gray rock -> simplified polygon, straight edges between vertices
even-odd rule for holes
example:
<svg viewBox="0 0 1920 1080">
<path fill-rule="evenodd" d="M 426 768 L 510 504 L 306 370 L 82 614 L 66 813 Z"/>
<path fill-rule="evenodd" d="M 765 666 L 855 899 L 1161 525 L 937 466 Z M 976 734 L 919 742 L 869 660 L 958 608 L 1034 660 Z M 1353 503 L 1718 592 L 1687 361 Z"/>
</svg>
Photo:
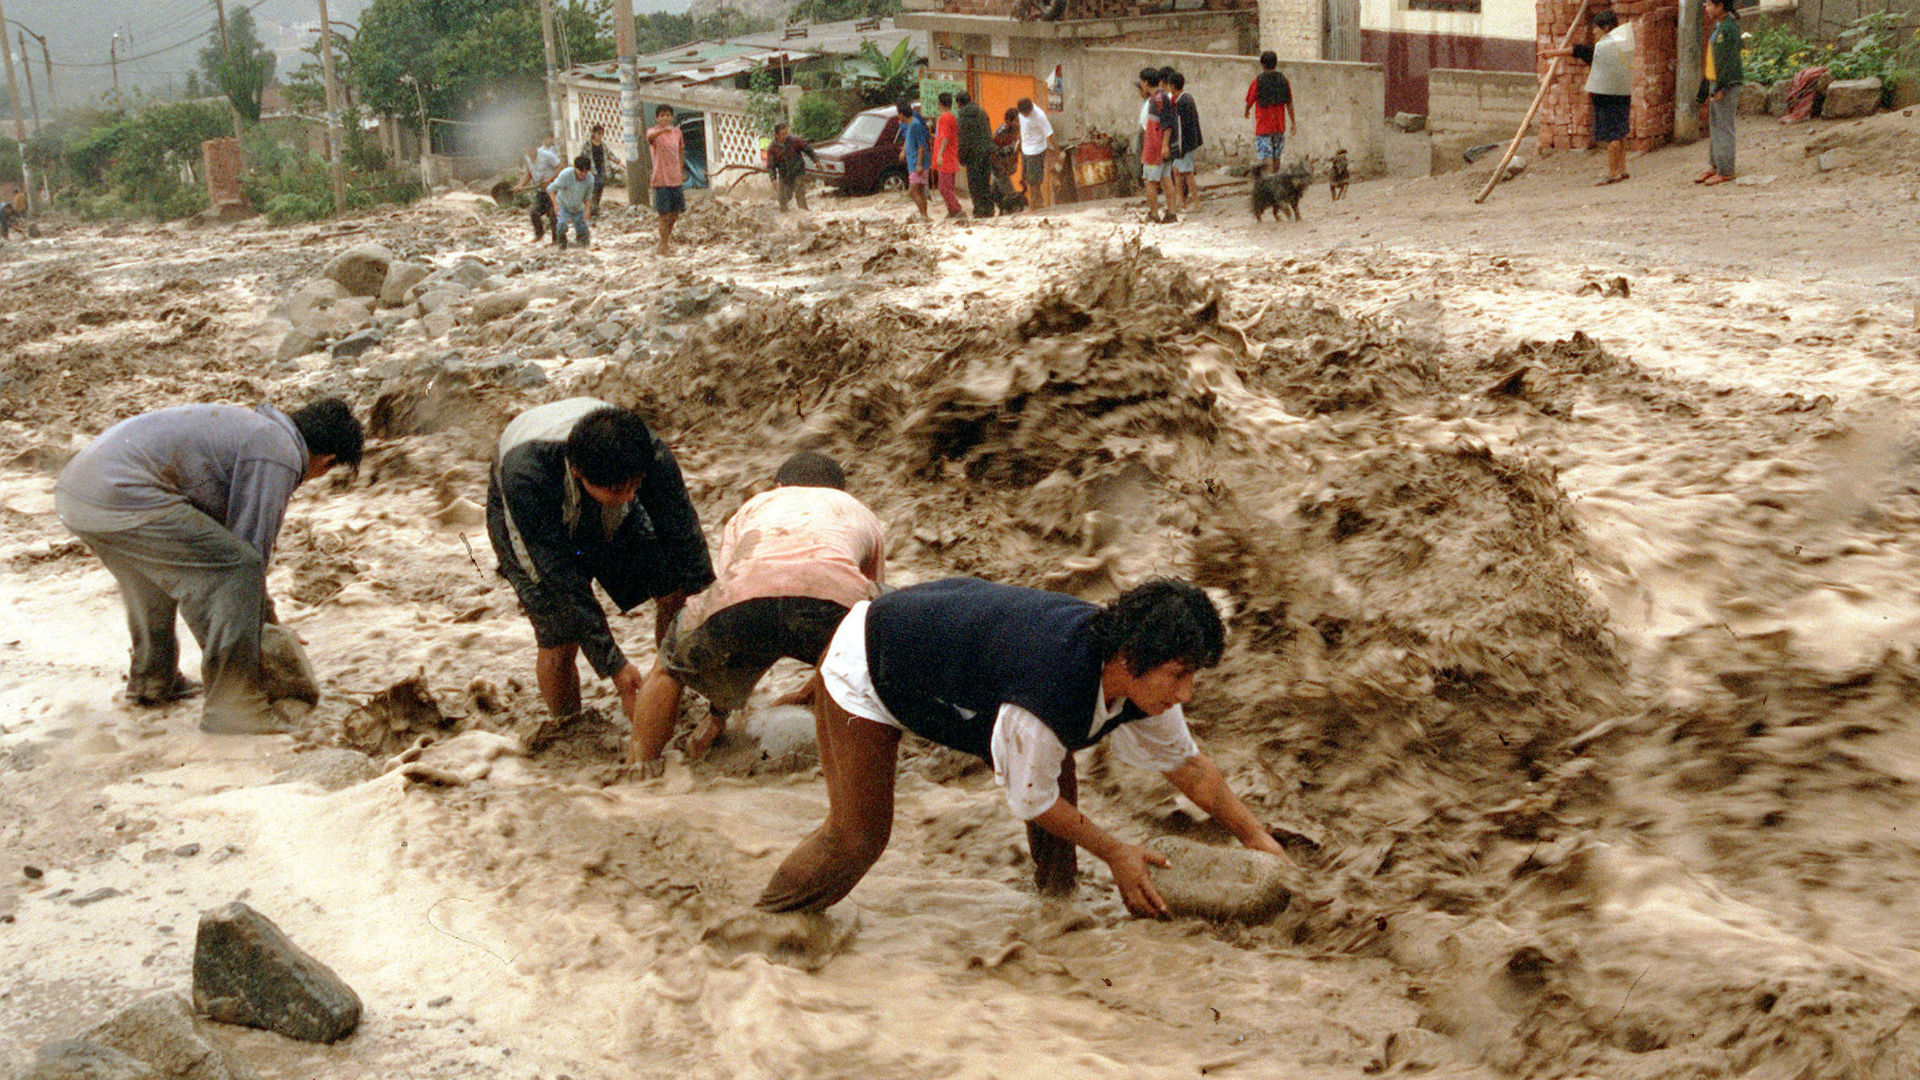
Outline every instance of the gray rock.
<svg viewBox="0 0 1920 1080">
<path fill-rule="evenodd" d="M 80 1040 L 65 1040 L 38 1047 L 33 1061 L 18 1080 L 163 1080 L 162 1074 L 148 1063 L 111 1048 Z"/>
<path fill-rule="evenodd" d="M 387 269 L 380 292 L 380 301 L 383 307 L 398 308 L 408 303 L 410 289 L 429 275 L 430 268 L 416 263 L 392 262 Z"/>
<path fill-rule="evenodd" d="M 112 898 L 126 895 L 123 891 L 110 887 L 101 887 L 70 901 L 70 905 L 76 907 L 85 907 Z"/>
<path fill-rule="evenodd" d="M 384 334 L 378 327 L 369 327 L 350 334 L 331 347 L 331 355 L 336 358 L 350 358 L 359 356 L 384 341 Z"/>
<path fill-rule="evenodd" d="M 390 266 L 394 260 L 393 252 L 379 244 L 366 244 L 354 247 L 342 253 L 327 263 L 322 272 L 324 277 L 337 282 L 353 296 L 378 297 L 381 293 Z"/>
<path fill-rule="evenodd" d="M 1404 132 L 1418 132 L 1424 130 L 1426 126 L 1426 119 L 1424 115 L 1401 112 L 1395 114 L 1391 122 L 1395 127 Z"/>
<path fill-rule="evenodd" d="M 1776 116 L 1784 115 L 1787 109 L 1788 94 L 1793 82 L 1792 78 L 1786 78 L 1777 81 L 1768 88 L 1766 110 L 1769 115 Z"/>
<path fill-rule="evenodd" d="M 443 283 L 429 288 L 424 288 L 417 293 L 420 311 L 423 316 L 451 308 L 457 302 L 471 295 L 471 289 L 466 286 L 453 283 Z"/>
<path fill-rule="evenodd" d="M 608 345 L 620 340 L 626 330 L 621 324 L 612 320 L 607 320 L 599 323 L 594 329 L 593 333 L 598 344 Z"/>
<path fill-rule="evenodd" d="M 262 686 L 270 700 L 296 699 L 310 705 L 319 703 L 320 695 L 316 675 L 296 635 L 282 625 L 269 623 L 262 626 L 261 647 Z"/>
<path fill-rule="evenodd" d="M 482 295 L 474 300 L 468 322 L 474 324 L 482 324 L 517 313 L 525 309 L 532 297 L 529 289 L 509 289 Z"/>
<path fill-rule="evenodd" d="M 430 337 L 439 337 L 444 335 L 454 328 L 456 321 L 454 315 L 449 311 L 442 310 L 425 315 L 421 320 L 422 330 Z"/>
<path fill-rule="evenodd" d="M 377 778 L 380 774 L 379 768 L 368 755 L 346 748 L 326 747 L 299 754 L 293 764 L 273 777 L 272 783 L 308 783 L 330 792 L 353 786 Z"/>
<path fill-rule="evenodd" d="M 318 350 L 324 342 L 324 336 L 320 333 L 310 329 L 295 327 L 284 336 L 277 351 L 277 358 L 281 360 L 291 360 Z"/>
<path fill-rule="evenodd" d="M 1821 108 L 1821 117 L 1828 119 L 1842 119 L 1868 116 L 1878 109 L 1884 84 L 1877 77 L 1851 80 L 1836 80 L 1827 89 L 1825 98 Z"/>
<path fill-rule="evenodd" d="M 315 316 L 339 301 L 346 299 L 351 295 L 339 283 L 324 278 L 309 282 L 299 288 L 288 300 L 286 314 L 290 323 L 296 327 L 313 325 Z"/>
<path fill-rule="evenodd" d="M 479 288 L 488 278 L 489 272 L 484 264 L 472 258 L 464 258 L 452 266 L 436 272 L 432 277 L 473 290 Z"/>
<path fill-rule="evenodd" d="M 118 1051 L 146 1063 L 166 1077 L 182 1080 L 255 1080 L 257 1073 L 231 1056 L 202 1031 L 186 1001 L 177 994 L 165 993 L 145 998 L 84 1035 L 83 1040 Z"/>
<path fill-rule="evenodd" d="M 1836 151 L 1828 150 L 1818 155 L 1816 163 L 1819 172 L 1825 173 L 1833 170 L 1837 164 Z"/>
<path fill-rule="evenodd" d="M 1175 914 L 1215 919 L 1264 920 L 1285 909 L 1293 895 L 1286 864 L 1274 856 L 1241 848 L 1218 847 L 1176 837 L 1156 839 L 1149 846 L 1167 856 L 1171 866 L 1152 870 L 1152 882 Z"/>
<path fill-rule="evenodd" d="M 1769 90 L 1760 84 L 1748 82 L 1739 86 L 1736 102 L 1737 116 L 1757 116 L 1767 114 L 1769 102 Z"/>
<path fill-rule="evenodd" d="M 562 300 L 569 294 L 566 286 L 557 282 L 541 282 L 530 287 L 533 298 L 537 300 Z"/>
<path fill-rule="evenodd" d="M 200 917 L 193 967 L 194 1006 L 214 1020 L 271 1030 L 302 1041 L 331 1043 L 350 1035 L 359 1022 L 363 1006 L 356 993 L 325 965 L 296 946 L 268 918 L 238 900 Z"/>
</svg>

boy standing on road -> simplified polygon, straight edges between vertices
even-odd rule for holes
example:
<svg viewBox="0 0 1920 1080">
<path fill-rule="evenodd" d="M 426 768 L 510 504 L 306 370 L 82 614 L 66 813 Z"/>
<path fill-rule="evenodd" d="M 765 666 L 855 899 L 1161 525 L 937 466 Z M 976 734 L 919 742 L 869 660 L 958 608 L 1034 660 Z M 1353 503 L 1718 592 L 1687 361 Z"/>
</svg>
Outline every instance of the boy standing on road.
<svg viewBox="0 0 1920 1080">
<path fill-rule="evenodd" d="M 618 648 L 592 584 L 596 581 L 623 613 L 651 597 L 656 603 L 655 636 L 657 642 L 689 596 L 714 581 L 706 544 L 674 456 L 635 413 L 586 396 L 558 401 L 522 412 L 504 429 L 492 467 L 487 506 L 487 529 L 503 575 L 509 580 L 533 626 L 537 648 L 536 675 L 542 697 L 553 717 L 570 717 L 581 711 L 578 654 L 583 651 L 596 674 L 612 680 L 628 718 L 633 717 L 643 674 Z"/>
<path fill-rule="evenodd" d="M 776 184 L 780 212 L 788 210 L 789 201 L 796 202 L 801 211 L 808 210 L 804 190 L 806 175 L 806 160 L 813 160 L 817 165 L 818 157 L 809 142 L 791 133 L 788 123 L 782 121 L 775 124 L 773 138 L 768 150 L 768 168 Z"/>
<path fill-rule="evenodd" d="M 902 158 L 906 165 L 909 194 L 922 220 L 929 220 L 927 187 L 931 168 L 931 138 L 924 118 L 917 109 L 904 100 L 897 105 L 902 135 Z"/>
<path fill-rule="evenodd" d="M 672 106 L 662 105 L 655 110 L 656 125 L 646 133 L 652 159 L 651 184 L 655 211 L 659 221 L 658 255 L 664 256 L 669 253 L 670 240 L 677 217 L 685 211 L 683 154 L 684 150 L 683 134 L 675 121 Z"/>
<path fill-rule="evenodd" d="M 344 402 L 329 397 L 288 415 L 266 404 L 252 410 L 226 405 L 188 405 L 143 414 L 111 426 L 68 464 L 55 486 L 56 512 L 63 524 L 94 551 L 119 585 L 133 642 L 126 696 L 137 705 L 154 706 L 206 692 L 201 729 L 222 734 L 259 734 L 281 729 L 261 678 L 262 623 L 278 622 L 264 580 L 287 506 L 298 484 L 324 476 L 336 463 L 356 468 L 362 455 L 363 429 Z M 202 649 L 202 686 L 179 673 L 175 617 L 182 617 Z"/>
<path fill-rule="evenodd" d="M 1287 131 L 1292 124 L 1294 109 L 1289 79 L 1277 70 L 1277 55 L 1266 50 L 1259 59 L 1263 70 L 1249 84 L 1244 115 L 1253 117 L 1256 137 L 1256 157 L 1261 173 L 1268 174 L 1279 171 Z"/>
<path fill-rule="evenodd" d="M 1045 166 L 1047 153 L 1051 146 L 1054 131 L 1044 109 L 1039 109 L 1030 98 L 1020 98 L 1017 104 L 1020 127 L 1022 166 L 1022 178 L 1030 209 L 1046 206 Z"/>
<path fill-rule="evenodd" d="M 587 150 L 591 163 L 593 178 L 593 192 L 588 217 L 596 217 L 599 211 L 608 174 L 607 163 L 607 148 L 604 143 L 604 125 L 594 123 L 590 132 L 590 140 Z"/>
<path fill-rule="evenodd" d="M 873 512 L 845 491 L 845 475 L 833 459 L 813 451 L 791 456 L 776 473 L 774 489 L 749 499 L 728 521 L 722 533 L 718 581 L 688 602 L 662 640 L 659 659 L 642 687 L 633 723 L 632 760 L 650 772 L 668 741 L 678 714 L 682 685 L 690 686 L 710 701 L 710 720 L 691 737 L 689 756 L 700 758 L 724 728 L 724 716 L 743 707 L 760 678 L 782 657 L 817 665 L 849 607 L 872 598 L 884 575 L 885 531 Z"/>
<path fill-rule="evenodd" d="M 578 243 L 583 248 L 589 245 L 589 231 L 587 222 L 595 189 L 595 183 L 591 170 L 591 158 L 583 153 L 576 158 L 571 168 L 563 170 L 546 190 L 553 198 L 557 214 L 554 229 L 554 238 L 556 247 L 564 252 L 568 245 L 566 232 L 570 223 L 574 229 Z"/>
<path fill-rule="evenodd" d="M 942 92 L 938 96 L 940 111 L 936 124 L 933 159 L 939 189 L 949 219 L 965 216 L 957 194 L 957 175 L 960 167 L 958 122 L 953 110 L 954 99 L 952 92 Z"/>
<path fill-rule="evenodd" d="M 1164 222 L 1176 221 L 1177 198 L 1170 167 L 1174 131 L 1177 125 L 1173 100 L 1165 89 L 1163 71 L 1150 68 L 1140 72 L 1140 86 L 1147 99 L 1144 107 L 1142 159 L 1143 181 L 1149 192 L 1149 221 L 1156 220 L 1154 213 L 1156 189 L 1166 195 L 1166 210 L 1157 220 Z"/>
<path fill-rule="evenodd" d="M 1167 860 L 1145 847 L 1120 841 L 1090 821 L 1077 808 L 1072 754 L 1111 736 L 1115 755 L 1161 774 L 1248 847 L 1286 859 L 1279 844 L 1228 787 L 1219 769 L 1194 743 L 1183 715 L 1197 671 L 1219 663 L 1225 630 L 1207 595 L 1191 584 L 1161 579 L 1138 586 L 1105 608 L 1068 596 L 961 577 L 911 586 L 854 606 L 838 627 L 819 667 L 820 689 L 813 695 L 821 763 L 829 798 L 828 819 L 785 859 L 757 902 L 765 911 L 822 910 L 846 896 L 884 851 L 891 832 L 897 746 L 903 730 L 989 760 L 1014 812 L 1027 822 L 1041 891 L 1071 893 L 1076 845 L 1106 861 L 1130 912 L 1164 917 L 1168 907 L 1152 885 L 1148 867 Z"/>
<path fill-rule="evenodd" d="M 1177 147 L 1172 164 L 1172 174 L 1178 185 L 1182 207 L 1191 206 L 1195 201 L 1195 167 L 1194 154 L 1203 142 L 1196 99 L 1185 91 L 1184 74 L 1170 68 L 1165 77 L 1175 102 Z"/>
</svg>

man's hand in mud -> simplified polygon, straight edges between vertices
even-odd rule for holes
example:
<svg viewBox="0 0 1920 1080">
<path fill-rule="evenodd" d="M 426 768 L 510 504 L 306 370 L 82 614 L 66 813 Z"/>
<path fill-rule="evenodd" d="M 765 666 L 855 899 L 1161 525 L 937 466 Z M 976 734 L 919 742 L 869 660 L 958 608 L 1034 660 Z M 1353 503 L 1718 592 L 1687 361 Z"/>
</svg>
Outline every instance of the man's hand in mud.
<svg viewBox="0 0 1920 1080">
<path fill-rule="evenodd" d="M 630 759 L 621 766 L 618 775 L 620 782 L 636 782 L 660 778 L 664 774 L 666 762 L 664 757 L 642 762 L 635 762 Z"/>
<path fill-rule="evenodd" d="M 724 733 L 726 726 L 726 718 L 724 714 L 709 713 L 697 726 L 689 738 L 686 757 L 690 761 L 699 761 L 704 759 L 719 736 Z"/>
<path fill-rule="evenodd" d="M 1170 866 L 1167 858 L 1143 846 L 1122 843 L 1108 863 L 1121 896 L 1129 912 L 1137 916 L 1161 918 L 1169 917 L 1170 912 L 1166 903 L 1152 883 L 1148 866 Z"/>
<path fill-rule="evenodd" d="M 1279 858 L 1290 870 L 1298 871 L 1300 867 L 1287 853 L 1283 846 L 1271 832 L 1264 829 L 1245 842 L 1245 846 L 1253 850 L 1264 852 Z"/>
</svg>

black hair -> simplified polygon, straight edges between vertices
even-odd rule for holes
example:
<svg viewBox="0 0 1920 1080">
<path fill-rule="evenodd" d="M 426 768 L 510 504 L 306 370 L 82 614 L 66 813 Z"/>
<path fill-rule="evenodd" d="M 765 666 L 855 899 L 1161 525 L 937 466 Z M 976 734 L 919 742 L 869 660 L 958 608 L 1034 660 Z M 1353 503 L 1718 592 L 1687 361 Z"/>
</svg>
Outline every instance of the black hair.
<svg viewBox="0 0 1920 1080">
<path fill-rule="evenodd" d="M 1097 654 L 1104 661 L 1119 655 L 1133 675 L 1140 676 L 1168 662 L 1181 661 L 1196 669 L 1215 667 L 1223 657 L 1225 630 L 1219 614 L 1204 592 L 1190 583 L 1159 577 L 1129 590 L 1095 616 L 1089 627 Z"/>
<path fill-rule="evenodd" d="M 801 451 L 790 456 L 778 469 L 774 478 L 776 485 L 786 487 L 815 487 L 830 488 L 844 491 L 846 487 L 846 478 L 841 466 L 830 456 L 814 451 Z"/>
<path fill-rule="evenodd" d="M 1184 75 L 1180 72 L 1176 70 L 1169 73 L 1168 80 L 1175 90 L 1183 90 L 1185 85 Z"/>
<path fill-rule="evenodd" d="M 1025 114 L 1031 111 L 1034 104 L 1031 98 L 1023 97 L 1018 100 L 1016 107 L 1021 114 Z"/>
<path fill-rule="evenodd" d="M 662 104 L 656 107 L 654 114 L 656 118 L 663 113 L 672 116 L 674 112 L 672 105 Z"/>
<path fill-rule="evenodd" d="M 324 398 L 312 402 L 289 415 L 305 444 L 310 455 L 331 454 L 336 464 L 357 470 L 362 458 L 365 431 L 346 403 L 338 398 Z"/>
<path fill-rule="evenodd" d="M 955 96 L 955 100 L 959 105 L 964 106 L 972 103 L 972 95 L 966 91 L 960 91 Z"/>
<path fill-rule="evenodd" d="M 940 92 L 937 98 L 938 105 L 942 108 L 951 108 L 954 101 L 953 96 L 951 92 Z"/>
<path fill-rule="evenodd" d="M 776 121 L 773 127 L 773 130 L 776 134 L 782 131 L 790 129 L 787 121 Z"/>
<path fill-rule="evenodd" d="M 1277 68 L 1277 56 L 1272 50 L 1262 52 L 1260 56 L 1260 62 L 1263 68 L 1271 70 Z"/>
<path fill-rule="evenodd" d="M 1619 17 L 1610 9 L 1603 9 L 1595 14 L 1592 20 L 1595 26 L 1602 30 L 1610 31 L 1619 25 Z"/>
<path fill-rule="evenodd" d="M 912 112 L 912 103 L 903 97 L 896 104 L 897 114 L 902 117 L 910 116 Z"/>
<path fill-rule="evenodd" d="M 604 125 L 596 123 L 590 128 L 590 133 L 595 134 L 599 134 L 604 133 Z"/>
<path fill-rule="evenodd" d="M 586 154 L 577 155 L 574 160 L 573 165 L 575 169 L 583 171 L 590 170 L 592 166 L 591 158 Z"/>
<path fill-rule="evenodd" d="M 1017 107 L 1010 107 L 1006 110 L 1004 118 L 1006 122 L 1013 122 L 1017 121 L 1019 114 Z"/>
<path fill-rule="evenodd" d="M 614 487 L 642 477 L 654 458 L 653 436 L 641 418 L 626 409 L 608 406 L 587 414 L 575 424 L 566 441 L 565 456 L 568 463 L 589 483 L 599 487 Z"/>
<path fill-rule="evenodd" d="M 1169 65 L 1161 68 L 1161 77 L 1163 83 L 1170 82 L 1175 73 L 1175 69 Z"/>
<path fill-rule="evenodd" d="M 1158 68 L 1142 68 L 1139 73 L 1139 80 L 1150 86 L 1158 86 L 1161 81 L 1161 74 Z"/>
</svg>

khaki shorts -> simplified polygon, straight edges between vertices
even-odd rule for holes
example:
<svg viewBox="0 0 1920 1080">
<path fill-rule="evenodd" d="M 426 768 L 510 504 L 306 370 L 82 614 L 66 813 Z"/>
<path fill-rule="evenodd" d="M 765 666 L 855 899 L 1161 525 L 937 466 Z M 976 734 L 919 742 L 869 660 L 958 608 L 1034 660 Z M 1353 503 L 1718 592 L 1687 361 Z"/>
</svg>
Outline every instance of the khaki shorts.
<svg viewBox="0 0 1920 1080">
<path fill-rule="evenodd" d="M 717 709 L 732 712 L 744 707 L 757 683 L 776 662 L 785 657 L 810 665 L 819 663 L 848 609 L 832 601 L 803 597 L 779 597 L 748 600 L 726 607 L 684 634 L 677 616 L 661 646 L 661 662 L 669 674 L 707 699 Z"/>
</svg>

